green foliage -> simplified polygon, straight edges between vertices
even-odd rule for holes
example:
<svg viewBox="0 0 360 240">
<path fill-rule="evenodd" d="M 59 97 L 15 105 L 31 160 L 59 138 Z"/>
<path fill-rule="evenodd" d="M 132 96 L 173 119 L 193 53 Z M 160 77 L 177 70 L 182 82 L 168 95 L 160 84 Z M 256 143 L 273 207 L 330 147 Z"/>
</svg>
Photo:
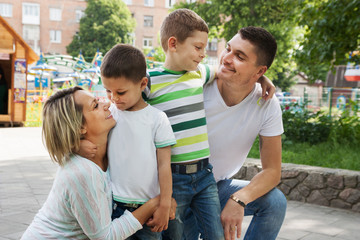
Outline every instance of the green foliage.
<svg viewBox="0 0 360 240">
<path fill-rule="evenodd" d="M 232 1 L 215 0 L 210 3 L 200 3 L 198 2 L 190 4 L 182 3 L 176 6 L 177 8 L 184 7 L 192 9 L 200 15 L 208 24 L 210 28 L 210 36 L 223 37 L 228 41 L 237 33 L 240 28 L 248 26 L 259 26 L 265 28 L 276 38 L 278 45 L 277 55 L 270 69 L 267 71 L 266 76 L 274 80 L 275 84 L 284 90 L 288 90 L 292 83 L 290 79 L 296 74 L 294 65 L 292 59 L 292 49 L 294 49 L 297 42 L 299 30 L 296 27 L 296 13 L 299 11 L 297 2 L 288 0 L 274 0 L 270 1 L 266 0 L 240 0 Z"/>
<path fill-rule="evenodd" d="M 209 3 L 180 3 L 176 8 L 183 7 L 190 8 L 199 14 L 208 24 L 210 28 L 210 36 L 223 37 L 228 40 L 242 27 L 251 25 L 264 27 L 274 35 L 278 43 L 278 53 L 272 66 L 266 74 L 274 83 L 285 91 L 293 84 L 290 80 L 298 71 L 303 72 L 309 77 L 310 83 L 318 79 L 325 81 L 329 70 L 336 65 L 345 64 L 349 61 L 354 64 L 360 64 L 360 54 L 352 54 L 350 59 L 350 53 L 360 52 L 360 0 L 271 0 L 234 0 L 214 0 Z"/>
<path fill-rule="evenodd" d="M 350 102 L 345 110 L 338 116 L 329 116 L 326 111 L 322 110 L 315 112 L 306 108 L 307 102 L 303 104 L 297 104 L 297 103 L 283 107 L 284 140 L 284 144 L 292 144 L 295 142 L 302 143 L 306 142 L 313 145 L 325 142 L 331 143 L 334 147 L 345 143 L 348 144 L 353 144 L 357 147 L 360 143 L 360 119 L 356 105 L 354 102 Z"/>
<path fill-rule="evenodd" d="M 331 134 L 330 132 L 329 140 L 336 146 L 340 146 L 344 144 L 347 145 L 347 144 L 355 146 L 360 146 L 360 119 L 358 106 L 355 102 L 350 100 L 350 104 L 347 104 L 347 108 L 342 112 L 340 116 L 334 119 L 332 123 Z"/>
<path fill-rule="evenodd" d="M 72 42 L 67 47 L 67 52 L 73 56 L 77 56 L 81 49 L 85 58 L 92 58 L 97 50 L 98 48 L 100 52 L 105 53 L 118 43 L 130 43 L 132 39 L 130 33 L 134 32 L 135 24 L 135 20 L 131 18 L 131 14 L 124 2 L 116 0 L 89 0 L 85 12 L 85 16 L 80 21 L 80 32 L 74 36 Z"/>
<path fill-rule="evenodd" d="M 284 142 L 291 144 L 294 142 L 307 142 L 311 144 L 316 144 L 322 142 L 327 141 L 330 132 L 331 122 L 331 118 L 326 114 L 322 111 L 315 112 L 311 111 L 306 108 L 306 103 L 300 104 L 296 103 L 283 107 Z"/>
<path fill-rule="evenodd" d="M 354 170 L 360 170 L 360 163 L 359 159 L 360 151 L 359 144 L 360 146 L 360 116 L 358 106 L 355 102 L 350 102 L 345 110 L 330 117 L 327 112 L 323 110 L 316 112 L 311 111 L 306 108 L 306 104 L 294 104 L 283 107 L 283 115 L 284 133 L 282 136 L 282 158 L 283 162 L 325 167 L 334 168 L 338 168 Z M 257 138 L 249 154 L 250 158 L 260 158 L 259 149 L 259 142 Z"/>
<path fill-rule="evenodd" d="M 162 48 L 163 47 L 159 46 L 153 49 L 155 50 L 154 57 L 154 61 L 161 62 L 165 62 L 165 53 Z"/>
<path fill-rule="evenodd" d="M 304 40 L 297 52 L 296 57 L 299 68 L 302 71 L 313 81 L 318 79 L 325 80 L 328 70 L 335 65 L 345 64 L 348 60 L 350 51 L 360 50 L 360 1 L 356 0 L 301 0 L 301 6 L 302 10 L 300 15 L 300 20 L 299 24 L 304 27 L 305 31 Z M 360 56 L 350 58 L 350 61 L 359 64 L 360 62 Z"/>
</svg>

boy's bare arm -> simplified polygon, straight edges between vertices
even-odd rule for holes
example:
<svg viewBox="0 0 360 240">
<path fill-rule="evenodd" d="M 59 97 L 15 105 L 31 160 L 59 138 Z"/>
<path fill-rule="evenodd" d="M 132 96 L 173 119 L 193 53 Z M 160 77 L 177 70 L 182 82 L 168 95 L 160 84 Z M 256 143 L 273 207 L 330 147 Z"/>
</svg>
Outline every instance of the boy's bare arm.
<svg viewBox="0 0 360 240">
<path fill-rule="evenodd" d="M 160 187 L 160 201 L 158 209 L 155 212 L 152 219 L 147 223 L 151 228 L 152 231 L 156 232 L 160 232 L 168 228 L 168 224 L 170 212 L 172 191 L 172 182 L 171 165 L 170 167 L 171 161 L 171 146 L 166 147 L 157 149 L 158 174 L 159 181 Z"/>
<path fill-rule="evenodd" d="M 268 78 L 264 75 L 260 77 L 257 82 L 261 84 L 262 90 L 262 96 L 264 100 L 268 100 L 272 98 L 276 90 L 275 86 L 274 85 L 269 78 Z"/>
<path fill-rule="evenodd" d="M 262 90 L 262 97 L 264 100 L 268 100 L 271 99 L 276 91 L 276 89 L 274 85 L 271 80 L 264 75 L 260 77 L 257 82 L 261 84 Z M 215 71 L 214 76 L 215 74 L 215 77 L 210 79 L 206 84 L 208 84 L 212 82 L 213 80 L 217 78 L 217 75 L 216 70 L 213 71 Z M 215 69 L 218 69 L 217 68 L 217 67 L 215 68 L 215 66 L 208 66 Z"/>
</svg>

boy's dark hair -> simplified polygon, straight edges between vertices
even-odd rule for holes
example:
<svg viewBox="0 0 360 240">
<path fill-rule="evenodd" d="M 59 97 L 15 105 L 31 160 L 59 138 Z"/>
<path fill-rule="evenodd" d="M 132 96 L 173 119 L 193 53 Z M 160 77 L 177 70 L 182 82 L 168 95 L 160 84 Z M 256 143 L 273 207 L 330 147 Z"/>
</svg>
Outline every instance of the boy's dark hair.
<svg viewBox="0 0 360 240">
<path fill-rule="evenodd" d="M 110 78 L 124 77 L 134 82 L 139 82 L 142 78 L 146 76 L 146 62 L 144 54 L 138 49 L 130 45 L 124 44 L 118 44 L 108 51 L 104 57 L 100 67 L 101 75 L 105 77 Z"/>
<path fill-rule="evenodd" d="M 188 9 L 177 9 L 169 14 L 165 19 L 162 24 L 160 32 L 161 43 L 162 47 L 165 52 L 168 50 L 168 45 L 167 43 L 169 38 L 173 36 L 182 44 L 186 39 L 192 35 L 195 30 L 208 33 L 209 31 L 208 27 L 205 21 L 197 14 L 193 11 Z"/>
<path fill-rule="evenodd" d="M 266 65 L 269 69 L 275 57 L 277 49 L 277 44 L 275 38 L 266 30 L 260 27 L 256 27 L 250 26 L 249 27 L 245 27 L 240 29 L 238 33 L 239 33 L 242 39 L 250 41 L 255 47 L 256 48 L 257 62 L 258 65 Z"/>
</svg>

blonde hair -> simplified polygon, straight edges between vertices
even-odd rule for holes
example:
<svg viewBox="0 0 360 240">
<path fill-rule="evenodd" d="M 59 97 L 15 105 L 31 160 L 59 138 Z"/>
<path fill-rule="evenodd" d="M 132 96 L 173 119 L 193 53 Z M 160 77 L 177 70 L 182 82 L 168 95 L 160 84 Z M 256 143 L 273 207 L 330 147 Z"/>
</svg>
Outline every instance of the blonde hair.
<svg viewBox="0 0 360 240">
<path fill-rule="evenodd" d="M 44 105 L 43 110 L 43 117 L 42 132 L 43 142 L 49 153 L 52 160 L 62 166 L 70 159 L 71 154 L 79 149 L 81 136 L 81 128 L 84 122 L 82 110 L 83 106 L 76 104 L 74 100 L 74 93 L 79 90 L 83 90 L 80 86 L 62 90 L 57 92 L 48 99 Z"/>
<path fill-rule="evenodd" d="M 193 11 L 188 9 L 177 9 L 169 14 L 165 19 L 162 24 L 160 32 L 161 43 L 162 47 L 165 52 L 168 50 L 168 39 L 173 36 L 180 42 L 178 43 L 183 43 L 188 37 L 192 36 L 193 32 L 197 30 L 198 31 L 204 32 L 208 33 L 209 31 L 208 27 L 205 21 L 197 14 Z"/>
</svg>

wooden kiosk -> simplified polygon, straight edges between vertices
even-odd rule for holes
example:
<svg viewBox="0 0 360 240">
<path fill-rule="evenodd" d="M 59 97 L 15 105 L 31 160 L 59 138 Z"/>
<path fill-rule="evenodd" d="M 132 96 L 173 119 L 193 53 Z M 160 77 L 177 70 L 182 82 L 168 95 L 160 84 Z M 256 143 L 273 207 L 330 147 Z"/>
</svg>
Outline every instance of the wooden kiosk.
<svg viewBox="0 0 360 240">
<path fill-rule="evenodd" d="M 7 23 L 5 19 L 0 16 L 0 76 L 1 74 L 0 83 L 0 125 L 22 125 L 26 118 L 27 76 L 27 66 L 40 58 L 21 37 L 18 33 L 15 32 L 11 26 Z"/>
</svg>

